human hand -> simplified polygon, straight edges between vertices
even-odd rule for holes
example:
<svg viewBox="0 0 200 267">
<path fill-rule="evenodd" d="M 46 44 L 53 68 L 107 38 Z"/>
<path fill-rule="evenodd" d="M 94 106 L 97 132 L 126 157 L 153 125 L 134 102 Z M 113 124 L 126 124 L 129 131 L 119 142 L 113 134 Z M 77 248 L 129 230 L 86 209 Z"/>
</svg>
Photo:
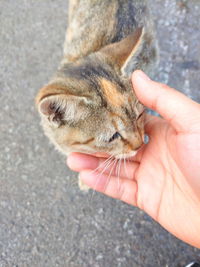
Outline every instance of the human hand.
<svg viewBox="0 0 200 267">
<path fill-rule="evenodd" d="M 136 156 L 131 159 L 125 164 L 121 164 L 121 170 L 116 166 L 112 171 L 110 166 L 100 175 L 99 174 L 105 167 L 103 163 L 107 159 L 78 153 L 72 153 L 68 158 L 68 166 L 72 169 L 79 172 L 82 181 L 90 187 L 109 196 L 116 198 L 138 207 L 146 212 L 170 232 L 179 238 L 192 245 L 200 248 L 200 105 L 179 92 L 165 85 L 152 81 L 141 71 L 135 71 L 132 77 L 133 86 L 139 100 L 146 106 L 158 112 L 163 118 L 147 115 L 145 131 L 151 141 L 140 149 Z"/>
</svg>

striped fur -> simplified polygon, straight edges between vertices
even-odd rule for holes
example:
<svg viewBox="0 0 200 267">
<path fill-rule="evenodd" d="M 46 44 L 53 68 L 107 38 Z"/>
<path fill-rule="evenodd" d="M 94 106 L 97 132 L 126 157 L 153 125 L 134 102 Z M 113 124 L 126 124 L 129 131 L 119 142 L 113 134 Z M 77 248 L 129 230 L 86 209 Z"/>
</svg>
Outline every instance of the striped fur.
<svg viewBox="0 0 200 267">
<path fill-rule="evenodd" d="M 145 0 L 71 0 L 69 4 L 69 18 L 64 50 L 64 57 L 55 75 L 48 84 L 41 89 L 36 98 L 36 104 L 42 120 L 42 125 L 46 134 L 59 150 L 66 154 L 73 151 L 89 153 L 103 152 L 111 154 L 116 157 L 132 155 L 143 143 L 144 137 L 144 116 L 142 115 L 144 108 L 137 100 L 130 83 L 130 76 L 133 71 L 138 68 L 150 73 L 156 65 L 157 59 L 157 46 L 153 26 Z"/>
</svg>

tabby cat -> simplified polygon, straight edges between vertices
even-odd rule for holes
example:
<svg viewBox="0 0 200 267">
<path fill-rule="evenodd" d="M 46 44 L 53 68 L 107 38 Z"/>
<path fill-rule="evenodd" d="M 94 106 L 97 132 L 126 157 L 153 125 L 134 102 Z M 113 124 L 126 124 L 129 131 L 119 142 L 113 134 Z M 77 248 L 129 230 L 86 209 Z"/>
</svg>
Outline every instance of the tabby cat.
<svg viewBox="0 0 200 267">
<path fill-rule="evenodd" d="M 42 123 L 45 133 L 60 151 L 67 155 L 71 152 L 93 153 L 100 152 L 107 153 L 117 158 L 133 156 L 143 143 L 144 139 L 144 106 L 140 104 L 133 91 L 130 80 L 131 73 L 136 69 L 141 69 L 149 74 L 155 66 L 157 61 L 157 46 L 153 26 L 145 0 L 70 0 L 69 5 L 69 18 L 64 49 L 64 57 L 55 75 L 48 84 L 41 88 L 36 98 L 36 104 L 41 117 Z"/>
</svg>

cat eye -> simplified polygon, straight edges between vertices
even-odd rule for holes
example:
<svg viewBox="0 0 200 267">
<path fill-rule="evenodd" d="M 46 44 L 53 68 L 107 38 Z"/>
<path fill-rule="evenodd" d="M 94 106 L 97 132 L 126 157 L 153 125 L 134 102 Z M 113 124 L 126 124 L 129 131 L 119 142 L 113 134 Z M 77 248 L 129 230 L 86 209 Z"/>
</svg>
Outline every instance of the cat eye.
<svg viewBox="0 0 200 267">
<path fill-rule="evenodd" d="M 122 137 L 119 132 L 117 132 L 109 139 L 109 143 L 120 137 Z"/>
</svg>

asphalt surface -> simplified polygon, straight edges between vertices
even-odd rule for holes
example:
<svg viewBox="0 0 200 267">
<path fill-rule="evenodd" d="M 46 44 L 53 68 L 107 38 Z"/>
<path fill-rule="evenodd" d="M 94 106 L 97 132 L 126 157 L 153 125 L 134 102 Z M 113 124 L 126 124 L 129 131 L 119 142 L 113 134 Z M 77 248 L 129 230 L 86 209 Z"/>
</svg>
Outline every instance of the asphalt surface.
<svg viewBox="0 0 200 267">
<path fill-rule="evenodd" d="M 76 174 L 69 171 L 65 164 L 65 158 L 56 152 L 43 133 L 39 124 L 39 118 L 34 106 L 34 98 L 38 89 L 46 83 L 56 69 L 62 56 L 62 50 L 66 25 L 67 9 L 67 0 L 0 0 L 0 99 L 1 103 L 0 116 L 0 267 L 9 266 L 53 267 L 57 266 L 74 267 L 144 267 L 181 267 L 192 260 L 200 258 L 200 251 L 185 244 L 174 237 L 163 229 L 147 215 L 138 209 L 96 193 L 85 194 L 79 191 L 76 182 Z M 149 0 L 155 18 L 161 52 L 161 62 L 155 78 L 174 87 L 200 102 L 200 0 L 177 1 L 173 0 Z"/>
</svg>

